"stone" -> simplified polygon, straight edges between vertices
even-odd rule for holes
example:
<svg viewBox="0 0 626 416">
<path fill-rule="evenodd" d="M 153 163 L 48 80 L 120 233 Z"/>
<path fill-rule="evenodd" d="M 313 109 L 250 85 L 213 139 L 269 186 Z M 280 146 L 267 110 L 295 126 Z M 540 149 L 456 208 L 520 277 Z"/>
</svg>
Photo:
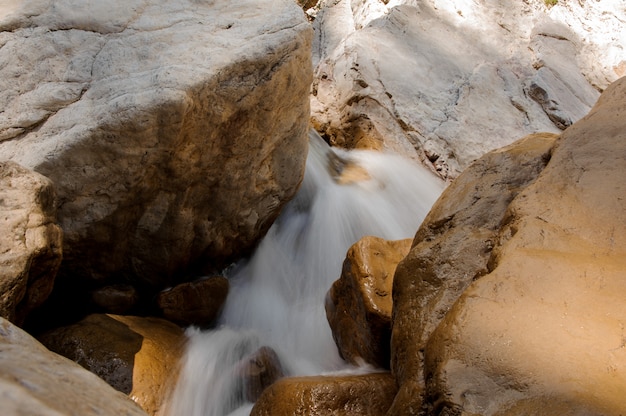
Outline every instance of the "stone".
<svg viewBox="0 0 626 416">
<path fill-rule="evenodd" d="M 0 162 L 0 316 L 18 325 L 22 324 L 29 312 L 42 304 L 51 293 L 62 258 L 62 231 L 56 222 L 55 193 L 51 182 L 42 175 L 24 168 L 13 162 Z"/>
<path fill-rule="evenodd" d="M 389 373 L 372 373 L 361 375 L 329 376 L 319 376 L 284 378 L 271 385 L 261 396 L 252 409 L 251 416 L 282 416 L 303 415 L 316 416 L 331 415 L 338 416 L 383 415 L 391 402 L 396 390 L 395 381 Z"/>
<path fill-rule="evenodd" d="M 239 384 L 243 387 L 243 394 L 246 400 L 252 403 L 256 402 L 264 390 L 279 379 L 285 376 L 280 359 L 275 351 L 271 347 L 264 346 L 249 356 L 243 359 L 237 367 L 238 377 L 241 381 Z"/>
<path fill-rule="evenodd" d="M 309 112 L 308 94 L 312 77 L 310 47 L 311 28 L 302 10 L 291 0 L 249 0 L 229 2 L 110 0 L 78 8 L 74 0 L 6 2 L 0 7 L 0 102 L 6 103 L 0 116 L 0 160 L 12 160 L 51 179 L 58 193 L 58 220 L 64 232 L 64 258 L 59 277 L 87 280 L 100 286 L 136 282 L 160 291 L 203 269 L 218 269 L 250 250 L 269 227 L 284 203 L 292 197 L 302 180 L 306 155 Z"/>
<path fill-rule="evenodd" d="M 157 304 L 162 311 L 165 318 L 183 326 L 195 325 L 202 327 L 207 327 L 214 323 L 226 299 L 229 288 L 229 283 L 228 279 L 222 276 L 214 276 L 208 278 L 180 284 L 168 290 L 161 292 L 157 297 Z"/>
<path fill-rule="evenodd" d="M 40 336 L 41 342 L 51 350 L 72 360 L 103 379 L 117 390 L 128 395 L 149 414 L 153 415 L 158 413 L 177 379 L 179 360 L 183 353 L 185 338 L 183 331 L 177 326 L 163 319 L 103 314 L 93 314 L 74 324 L 49 331 Z"/>
<path fill-rule="evenodd" d="M 393 277 L 398 263 L 407 255 L 413 239 L 390 241 L 372 236 L 366 236 L 350 247 L 344 260 L 341 277 L 334 282 L 326 297 L 325 309 L 330 326 L 341 357 L 352 364 L 368 363 L 381 368 L 390 368 L 390 346 Z"/>
<path fill-rule="evenodd" d="M 102 416 L 146 416 L 145 412 L 124 394 L 114 389 L 97 376 L 71 361 L 48 350 L 28 334 L 0 316 L 0 397 L 0 412 L 5 416 L 30 415 L 52 416 L 67 415 Z"/>
<path fill-rule="evenodd" d="M 542 1 L 516 2 L 503 7 L 488 3 L 400 0 L 385 2 L 378 0 L 323 0 L 314 22 L 313 59 L 315 69 L 311 100 L 313 125 L 331 144 L 348 148 L 370 148 L 394 151 L 409 156 L 429 167 L 444 179 L 454 179 L 475 160 L 487 152 L 512 143 L 517 138 L 540 131 L 556 133 L 582 117 L 588 112 L 602 90 L 619 76 L 626 43 L 622 28 L 626 12 L 614 2 L 561 2 L 549 9 Z"/>
<path fill-rule="evenodd" d="M 507 147 L 490 152 L 475 162 L 445 190 L 424 220 L 417 232 L 410 252 L 397 266 L 393 288 L 393 321 L 391 342 L 392 356 L 392 371 L 397 378 L 400 392 L 389 414 L 404 414 L 411 409 L 420 408 L 425 389 L 423 352 L 430 337 L 448 311 L 473 280 L 486 273 L 493 248 L 497 242 L 499 228 L 511 201 L 524 189 L 535 180 L 548 163 L 557 135 L 551 134 L 535 134 L 522 139 Z"/>
<path fill-rule="evenodd" d="M 442 311 L 440 321 L 419 349 L 414 347 L 410 353 L 406 342 L 391 345 L 397 358 L 399 380 L 405 379 L 415 386 L 419 384 L 419 376 L 400 364 L 401 358 L 421 353 L 424 361 L 423 378 L 428 411 L 438 414 L 518 415 L 544 413 L 568 415 L 591 414 L 623 414 L 626 409 L 623 387 L 626 381 L 626 355 L 623 338 L 626 310 L 622 301 L 626 291 L 624 276 L 626 237 L 626 182 L 623 173 L 626 169 L 626 124 L 623 116 L 626 111 L 626 77 L 608 86 L 588 115 L 565 130 L 556 142 L 547 166 L 507 204 L 505 212 L 495 231 L 486 265 L 478 267 L 463 257 L 436 253 L 430 257 L 422 253 L 422 263 L 446 263 L 476 277 L 449 308 Z M 394 291 L 394 301 L 422 295 L 410 289 L 407 268 L 400 264 L 395 277 L 395 283 L 405 282 L 404 293 Z M 394 401 L 407 403 L 389 414 L 404 414 L 410 405 L 419 406 L 419 402 L 410 399 L 411 391 L 400 380 L 400 392 Z M 467 238 L 477 235 L 481 230 L 471 223 L 454 226 Z M 474 188 L 459 189 L 457 196 L 461 202 Z M 416 269 L 412 280 L 420 280 L 420 270 Z M 437 296 L 446 296 L 444 289 Z M 422 280 L 429 276 L 422 272 Z"/>
<path fill-rule="evenodd" d="M 125 314 L 135 306 L 136 306 L 139 300 L 139 296 L 138 292 L 133 286 L 126 284 L 117 284 L 98 288 L 91 293 L 91 297 L 93 302 L 108 313 L 119 314 Z"/>
</svg>

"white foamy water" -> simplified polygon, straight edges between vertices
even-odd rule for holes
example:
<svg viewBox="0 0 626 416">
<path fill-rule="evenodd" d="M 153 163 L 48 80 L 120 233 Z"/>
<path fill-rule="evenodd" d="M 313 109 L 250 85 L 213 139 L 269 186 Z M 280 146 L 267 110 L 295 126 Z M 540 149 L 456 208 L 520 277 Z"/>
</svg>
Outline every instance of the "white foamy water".
<svg viewBox="0 0 626 416">
<path fill-rule="evenodd" d="M 424 168 L 400 156 L 368 151 L 346 151 L 329 148 L 315 132 L 311 132 L 309 152 L 304 181 L 296 197 L 289 202 L 249 260 L 235 267 L 228 273 L 231 289 L 217 329 L 209 331 L 188 330 L 189 344 L 180 377 L 169 407 L 168 416 L 206 416 L 247 415 L 253 405 L 245 400 L 236 370 L 240 361 L 263 346 L 269 346 L 278 353 L 284 370 L 290 375 L 312 375 L 344 370 L 349 366 L 339 358 L 324 311 L 324 299 L 332 283 L 339 278 L 344 258 L 350 246 L 364 236 L 373 235 L 391 240 L 411 238 L 443 188 L 443 183 Z M 329 160 L 333 160 L 336 171 L 346 179 L 351 166 L 358 166 L 366 170 L 369 177 L 343 184 L 337 183 L 329 172 Z"/>
</svg>

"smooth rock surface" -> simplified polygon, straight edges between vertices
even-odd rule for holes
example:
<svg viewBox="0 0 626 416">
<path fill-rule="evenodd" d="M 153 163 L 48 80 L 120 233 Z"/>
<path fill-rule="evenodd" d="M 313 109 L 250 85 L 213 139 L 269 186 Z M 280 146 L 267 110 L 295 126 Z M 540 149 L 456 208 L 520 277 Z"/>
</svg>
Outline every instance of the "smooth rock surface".
<svg viewBox="0 0 626 416">
<path fill-rule="evenodd" d="M 252 409 L 251 416 L 289 416 L 298 415 L 321 416 L 331 415 L 336 416 L 372 416 L 384 414 L 391 401 L 396 390 L 394 379 L 389 373 L 373 373 L 363 375 L 323 376 L 283 378 L 266 389 Z"/>
<path fill-rule="evenodd" d="M 183 352 L 185 337 L 183 331 L 175 325 L 163 319 L 113 315 L 93 314 L 75 324 L 50 331 L 40 337 L 41 342 L 53 351 L 74 361 L 100 377 L 117 390 L 127 394 L 149 414 L 157 414 L 177 379 L 179 360 Z"/>
<path fill-rule="evenodd" d="M 389 0 L 326 0 L 321 2 L 314 24 L 313 58 L 315 74 L 311 104 L 313 124 L 330 142 L 343 147 L 389 149 L 412 157 L 429 166 L 443 178 L 454 178 L 474 160 L 489 151 L 509 144 L 517 138 L 540 131 L 557 132 L 579 119 L 589 111 L 603 88 L 623 74 L 625 64 L 626 36 L 623 30 L 626 12 L 618 1 L 586 2 L 559 1 L 555 7 L 547 7 L 543 0 L 502 3 L 493 1 L 479 2 L 464 0 Z"/>
<path fill-rule="evenodd" d="M 77 415 L 86 416 L 145 416 L 146 412 L 121 392 L 115 390 L 100 378 L 77 364 L 48 350 L 33 338 L 0 316 L 0 398 L 0 413 L 4 416 L 30 415 L 45 416 Z"/>
<path fill-rule="evenodd" d="M 51 292 L 62 258 L 62 232 L 56 221 L 55 193 L 51 182 L 43 176 L 11 162 L 0 162 L 0 316 L 20 326 L 29 312 L 44 302 Z"/>
<path fill-rule="evenodd" d="M 440 322 L 421 338 L 395 343 L 395 319 L 393 351 L 400 390 L 389 415 L 400 415 L 420 408 L 436 414 L 518 415 L 544 413 L 568 415 L 593 414 L 618 415 L 626 412 L 626 400 L 622 390 L 626 380 L 626 353 L 623 334 L 626 312 L 622 299 L 626 293 L 626 238 L 626 178 L 623 174 L 626 169 L 626 77 L 608 87 L 589 114 L 563 132 L 552 149 L 550 161 L 533 182 L 518 192 L 508 205 L 491 241 L 492 249 L 485 265 L 446 252 L 419 255 L 413 251 L 399 267 L 394 280 L 401 290 L 393 293 L 398 307 L 393 316 L 403 319 L 401 301 L 407 307 L 406 298 L 421 296 L 420 290 L 411 290 L 411 282 L 424 281 L 417 288 L 443 281 L 444 277 L 428 280 L 433 274 L 420 271 L 419 264 L 449 264 L 450 271 L 461 270 L 472 280 L 457 300 L 437 315 L 437 309 L 430 309 Z M 467 220 L 455 225 L 460 238 L 472 239 L 480 234 L 481 228 Z M 402 359 L 423 355 L 424 369 L 422 381 L 414 365 L 403 366 Z M 456 202 L 451 194 L 450 205 L 462 202 L 475 190 L 470 186 L 457 190 Z M 426 403 L 413 399 L 425 381 Z M 431 298 L 442 298 L 453 291 L 442 286 Z M 418 315 L 413 317 L 416 333 L 423 333 Z M 412 278 L 408 265 L 412 256 L 415 260 Z"/>
<path fill-rule="evenodd" d="M 383 368 L 389 368 L 390 352 L 389 347 L 391 330 L 393 277 L 398 263 L 407 255 L 413 239 L 390 241 L 367 235 L 350 247 L 344 261 L 341 276 L 331 287 L 327 295 L 325 307 L 328 320 L 341 357 L 352 364 L 368 363 Z"/>
<path fill-rule="evenodd" d="M 302 179 L 307 147 L 311 72 L 310 49 L 311 29 L 301 9 L 291 0 L 246 0 L 235 2 L 215 2 L 148 0 L 117 1 L 36 0 L 4 3 L 0 7 L 0 147 L 0 160 L 13 160 L 52 179 L 59 196 L 58 217 L 65 234 L 62 274 L 97 280 L 100 286 L 110 279 L 136 280 L 162 290 L 191 270 L 220 265 L 252 247 L 273 221 L 283 203 L 293 195 Z"/>
</svg>

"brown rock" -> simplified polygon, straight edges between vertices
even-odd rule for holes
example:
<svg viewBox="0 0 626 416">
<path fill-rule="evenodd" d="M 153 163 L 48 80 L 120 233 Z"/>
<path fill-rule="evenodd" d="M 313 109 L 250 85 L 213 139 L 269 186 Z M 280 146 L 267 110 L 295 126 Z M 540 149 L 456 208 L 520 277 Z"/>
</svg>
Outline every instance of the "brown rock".
<svg viewBox="0 0 626 416">
<path fill-rule="evenodd" d="M 389 373 L 374 373 L 363 375 L 298 377 L 281 379 L 266 389 L 254 406 L 251 412 L 251 416 L 291 416 L 296 415 L 319 416 L 370 416 L 383 415 L 393 399 L 396 389 L 395 381 Z"/>
<path fill-rule="evenodd" d="M 412 240 L 389 241 L 376 237 L 368 236 L 361 239 L 350 248 L 344 262 L 341 277 L 331 286 L 326 299 L 326 314 L 341 356 L 349 362 L 356 364 L 362 361 L 384 368 L 389 368 L 390 354 L 389 350 L 392 307 L 392 292 L 393 278 L 398 262 L 408 254 Z"/>
<path fill-rule="evenodd" d="M 242 380 L 241 384 L 244 390 L 244 397 L 251 402 L 255 402 L 259 398 L 263 391 L 277 380 L 285 376 L 280 360 L 276 352 L 271 347 L 262 347 L 244 360 L 238 365 L 238 378 Z"/>
<path fill-rule="evenodd" d="M 129 311 L 132 307 L 136 305 L 139 300 L 139 296 L 136 289 L 133 286 L 125 284 L 107 286 L 94 290 L 91 295 L 93 302 L 109 313 L 119 314 L 123 314 Z"/>
<path fill-rule="evenodd" d="M 51 182 L 43 176 L 11 162 L 0 162 L 0 315 L 20 326 L 29 312 L 43 303 L 52 290 L 62 257 L 62 233 L 60 227 L 56 224 L 55 195 Z"/>
<path fill-rule="evenodd" d="M 112 387 L 128 395 L 150 414 L 157 414 L 172 384 L 176 379 L 178 364 L 185 338 L 181 328 L 163 319 L 98 314 L 89 316 L 76 324 L 50 331 L 41 337 L 42 343 L 52 350 L 76 362 L 108 382 Z"/>
<path fill-rule="evenodd" d="M 87 416 L 146 416 L 145 412 L 125 395 L 115 390 L 100 378 L 71 361 L 48 350 L 29 335 L 6 320 L 0 317 L 0 398 L 0 414 L 7 416 L 35 415 L 40 416 L 76 415 Z"/>
<path fill-rule="evenodd" d="M 428 393 L 444 412 L 448 409 L 485 414 L 531 414 L 540 405 L 552 403 L 550 414 L 593 414 L 618 415 L 626 413 L 626 354 L 624 331 L 626 324 L 626 254 L 626 118 L 626 77 L 608 87 L 589 114 L 564 132 L 557 143 L 550 162 L 535 182 L 519 194 L 508 207 L 489 266 L 489 273 L 467 289 L 432 336 L 425 351 Z"/>
<path fill-rule="evenodd" d="M 450 308 L 471 282 L 487 272 L 487 265 L 493 247 L 496 243 L 499 228 L 509 204 L 518 193 L 535 180 L 550 158 L 551 149 L 557 136 L 552 134 L 535 134 L 527 137 L 509 146 L 487 154 L 473 164 L 447 188 L 428 214 L 418 231 L 409 254 L 398 266 L 394 279 L 393 295 L 392 372 L 396 375 L 400 391 L 389 414 L 403 415 L 421 408 L 424 389 L 423 351 L 431 334 Z"/>
<path fill-rule="evenodd" d="M 192 282 L 180 284 L 171 289 L 160 293 L 157 298 L 157 303 L 163 312 L 165 318 L 184 326 L 193 325 L 204 327 L 208 326 L 214 322 L 226 299 L 229 288 L 229 280 L 222 276 L 213 276 L 213 277 Z"/>
</svg>

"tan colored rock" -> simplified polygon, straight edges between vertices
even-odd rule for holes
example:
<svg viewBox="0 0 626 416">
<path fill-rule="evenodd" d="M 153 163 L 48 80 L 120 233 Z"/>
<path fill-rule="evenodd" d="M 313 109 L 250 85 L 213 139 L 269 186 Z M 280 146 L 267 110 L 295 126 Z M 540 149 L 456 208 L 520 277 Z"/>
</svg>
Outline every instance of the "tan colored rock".
<svg viewBox="0 0 626 416">
<path fill-rule="evenodd" d="M 0 162 L 0 315 L 20 326 L 29 312 L 43 303 L 51 292 L 62 257 L 62 232 L 56 221 L 55 193 L 51 182 L 43 176 L 11 162 Z"/>
<path fill-rule="evenodd" d="M 553 134 L 535 134 L 527 137 L 509 146 L 487 154 L 473 164 L 444 191 L 427 216 L 416 234 L 411 251 L 398 265 L 394 279 L 393 295 L 392 370 L 397 378 L 400 390 L 390 414 L 401 415 L 421 407 L 424 390 L 423 351 L 432 333 L 455 302 L 473 280 L 488 272 L 488 263 L 493 247 L 497 244 L 498 232 L 510 202 L 538 176 L 550 159 L 551 151 L 557 136 Z"/>
<path fill-rule="evenodd" d="M 115 390 L 100 378 L 73 362 L 50 351 L 30 336 L 0 316 L 0 398 L 0 413 L 4 416 L 32 415 L 43 416 L 77 415 L 86 416 L 141 416 L 146 414 L 140 407 L 125 395 Z"/>
<path fill-rule="evenodd" d="M 396 391 L 395 381 L 389 373 L 373 373 L 364 375 L 328 376 L 298 377 L 281 379 L 266 389 L 254 406 L 251 412 L 251 416 L 291 416 L 295 415 L 324 416 L 328 415 L 339 416 L 370 416 L 383 415 L 390 404 Z"/>
<path fill-rule="evenodd" d="M 98 314 L 89 316 L 76 324 L 50 331 L 40 338 L 43 344 L 52 350 L 76 362 L 100 377 L 116 389 L 127 394 L 149 414 L 157 414 L 177 378 L 179 360 L 183 352 L 185 338 L 181 328 L 163 319 Z"/>
<path fill-rule="evenodd" d="M 213 323 L 217 317 L 226 299 L 229 288 L 229 284 L 228 279 L 222 276 L 214 276 L 209 278 L 198 280 L 193 282 L 183 283 L 161 293 L 157 297 L 157 303 L 163 312 L 165 318 L 183 326 L 195 325 L 203 327 L 207 327 Z"/>
<path fill-rule="evenodd" d="M 348 250 L 340 279 L 334 282 L 326 297 L 326 314 L 341 356 L 350 363 L 357 364 L 365 362 L 384 368 L 389 368 L 390 353 L 389 348 L 391 327 L 393 278 L 397 265 L 408 253 L 412 243 L 411 239 L 391 241 L 371 236 L 367 236 L 358 241 Z"/>
<path fill-rule="evenodd" d="M 142 282 L 159 291 L 204 268 L 218 268 L 254 246 L 273 221 L 283 204 L 293 196 L 302 180 L 307 149 L 309 109 L 308 95 L 312 76 L 310 50 L 311 29 L 300 7 L 291 0 L 246 0 L 235 2 L 144 0 L 112 0 L 90 3 L 90 7 L 77 7 L 74 0 L 36 0 L 0 5 L 0 103 L 0 160 L 13 160 L 52 179 L 59 196 L 58 217 L 65 234 L 64 259 L 59 276 L 96 280 L 100 286 L 118 283 L 121 276 L 128 282 Z"/>
<path fill-rule="evenodd" d="M 589 114 L 562 134 L 553 152 L 551 161 L 535 182 L 518 195 L 508 207 L 489 266 L 489 273 L 468 288 L 434 333 L 426 349 L 426 370 L 429 375 L 428 394 L 440 403 L 441 408 L 452 408 L 485 415 L 500 414 L 507 408 L 508 414 L 528 414 L 540 403 L 559 403 L 553 414 L 580 414 L 582 408 L 589 414 L 619 415 L 626 413 L 626 349 L 624 339 L 626 308 L 623 300 L 626 295 L 626 157 L 626 77 L 608 87 Z"/>
</svg>

